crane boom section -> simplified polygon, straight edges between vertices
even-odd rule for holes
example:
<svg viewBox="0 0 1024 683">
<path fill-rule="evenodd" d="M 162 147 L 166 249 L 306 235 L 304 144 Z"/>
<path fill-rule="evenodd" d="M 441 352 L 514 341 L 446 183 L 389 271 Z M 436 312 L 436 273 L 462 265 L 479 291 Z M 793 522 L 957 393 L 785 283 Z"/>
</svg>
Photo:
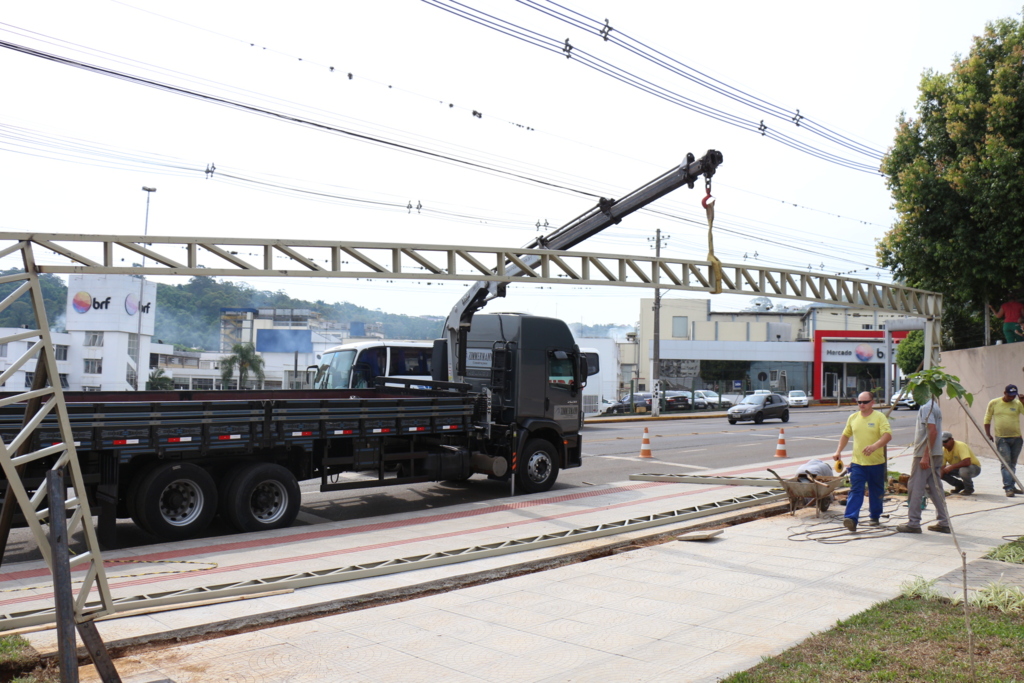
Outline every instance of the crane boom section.
<svg viewBox="0 0 1024 683">
<path fill-rule="evenodd" d="M 527 244 L 525 248 L 567 250 L 613 225 L 617 224 L 625 217 L 684 185 L 691 187 L 701 175 L 710 179 L 723 161 L 721 151 L 709 150 L 702 158 L 696 159 L 688 153 L 686 161 L 618 200 L 600 198 L 596 206 L 548 235 L 539 237 Z M 481 309 L 493 298 L 504 297 L 508 282 L 479 281 L 473 284 L 453 308 L 445 322 L 449 381 L 461 382 L 465 372 L 465 342 L 474 314 Z M 526 272 L 517 263 L 507 263 L 505 273 L 514 276 Z M 539 257 L 533 257 L 523 264 L 531 268 L 539 263 Z"/>
</svg>

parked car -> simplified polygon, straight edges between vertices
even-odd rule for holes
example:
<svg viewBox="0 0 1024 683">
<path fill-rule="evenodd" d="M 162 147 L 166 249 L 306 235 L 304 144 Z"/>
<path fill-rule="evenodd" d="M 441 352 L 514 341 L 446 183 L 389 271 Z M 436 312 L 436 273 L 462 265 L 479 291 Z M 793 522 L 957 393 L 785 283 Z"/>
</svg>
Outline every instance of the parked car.
<svg viewBox="0 0 1024 683">
<path fill-rule="evenodd" d="M 668 390 L 664 392 L 664 399 L 663 406 L 666 411 L 675 411 L 688 410 L 691 404 L 690 397 L 690 392 L 677 390 Z"/>
<path fill-rule="evenodd" d="M 903 408 L 911 410 L 917 410 L 918 406 L 914 400 L 912 394 L 906 393 L 901 397 L 894 399 L 893 411 Z"/>
<path fill-rule="evenodd" d="M 714 408 L 727 407 L 732 404 L 715 392 L 710 390 L 695 390 L 693 399 L 695 407 L 699 409 L 706 408 Z"/>
<path fill-rule="evenodd" d="M 751 420 L 757 424 L 761 423 L 766 419 L 779 419 L 783 422 L 789 422 L 789 404 L 786 398 L 779 394 L 770 393 L 752 394 L 744 397 L 739 403 L 728 410 L 727 417 L 730 424 L 735 424 L 739 421 L 746 421 Z"/>
<path fill-rule="evenodd" d="M 809 398 L 805 392 L 800 390 L 793 390 L 788 393 L 788 401 L 791 407 L 809 407 Z"/>
<path fill-rule="evenodd" d="M 636 412 L 651 412 L 653 394 L 649 392 L 637 392 L 632 395 L 632 402 L 635 407 Z M 630 407 L 631 399 L 631 394 L 626 394 L 620 398 L 620 400 L 611 406 L 607 412 L 611 414 L 627 414 L 632 412 Z"/>
</svg>

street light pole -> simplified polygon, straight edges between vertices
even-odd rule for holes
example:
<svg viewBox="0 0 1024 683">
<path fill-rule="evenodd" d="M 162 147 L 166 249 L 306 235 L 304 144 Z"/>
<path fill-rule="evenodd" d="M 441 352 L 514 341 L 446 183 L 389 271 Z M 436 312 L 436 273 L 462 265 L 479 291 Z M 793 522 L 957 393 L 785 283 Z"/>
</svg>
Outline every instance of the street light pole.
<svg viewBox="0 0 1024 683">
<path fill-rule="evenodd" d="M 141 380 L 142 368 L 141 357 L 142 359 L 142 323 L 144 288 L 144 273 L 140 273 L 140 290 L 137 305 L 137 327 L 136 350 L 135 358 L 136 366 L 135 390 L 140 390 L 140 386 L 145 386 Z M 148 220 L 151 195 L 156 191 L 155 187 L 142 186 L 142 190 L 147 194 L 144 230 L 144 236 L 148 236 Z M 145 269 L 145 255 L 142 256 L 142 269 Z"/>
<path fill-rule="evenodd" d="M 661 301 L 660 288 L 655 288 L 653 311 L 654 311 L 653 337 L 654 346 L 653 351 L 652 386 L 652 412 L 654 417 L 660 416 L 661 395 L 660 378 L 660 315 Z M 656 258 L 660 258 L 662 240 L 668 240 L 670 236 L 662 237 L 660 228 L 657 228 L 655 238 L 648 238 L 648 241 L 655 241 Z"/>
</svg>

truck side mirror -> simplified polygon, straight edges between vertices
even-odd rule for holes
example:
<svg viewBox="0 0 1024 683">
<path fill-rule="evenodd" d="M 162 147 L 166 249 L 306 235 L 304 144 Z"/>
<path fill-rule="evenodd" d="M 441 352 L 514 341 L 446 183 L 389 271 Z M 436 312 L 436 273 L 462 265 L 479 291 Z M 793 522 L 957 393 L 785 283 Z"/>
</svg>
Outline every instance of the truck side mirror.
<svg viewBox="0 0 1024 683">
<path fill-rule="evenodd" d="M 598 354 L 594 353 L 581 354 L 585 362 L 586 376 L 589 377 L 598 374 L 600 371 L 600 359 Z"/>
<path fill-rule="evenodd" d="M 448 381 L 448 344 L 447 339 L 436 339 L 433 343 L 431 359 L 432 379 L 436 381 Z"/>
</svg>

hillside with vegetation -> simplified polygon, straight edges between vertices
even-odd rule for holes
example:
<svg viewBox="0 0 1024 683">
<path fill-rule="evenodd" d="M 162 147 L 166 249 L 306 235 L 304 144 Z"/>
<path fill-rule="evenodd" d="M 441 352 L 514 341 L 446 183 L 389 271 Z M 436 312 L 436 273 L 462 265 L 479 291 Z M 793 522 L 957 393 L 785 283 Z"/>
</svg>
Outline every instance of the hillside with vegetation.
<svg viewBox="0 0 1024 683">
<path fill-rule="evenodd" d="M 268 307 L 308 309 L 319 313 L 327 320 L 343 323 L 359 322 L 383 324 L 385 336 L 389 338 L 434 339 L 441 335 L 443 320 L 385 313 L 346 303 L 311 302 L 290 297 L 282 291 L 273 292 L 258 290 L 244 283 L 223 282 L 210 277 L 192 277 L 187 284 L 175 285 L 158 284 L 157 297 L 155 338 L 167 343 L 192 349 L 219 350 L 221 308 L 264 308 Z M 52 330 L 63 332 L 67 299 L 67 284 L 56 275 L 42 274 L 40 278 L 47 317 Z M 0 327 L 35 327 L 34 314 L 27 297 L 23 296 L 0 314 Z M 15 290 L 20 283 L 0 283 L 0 301 Z M 4 275 L 20 273 L 20 268 L 0 273 Z"/>
<path fill-rule="evenodd" d="M 219 350 L 221 308 L 285 308 L 308 309 L 320 313 L 325 320 L 341 323 L 382 323 L 386 339 L 434 339 L 441 336 L 443 323 L 442 316 L 429 318 L 387 313 L 347 303 L 312 302 L 291 297 L 281 290 L 274 292 L 257 289 L 245 283 L 221 281 L 211 277 L 193 277 L 187 283 L 178 285 L 157 284 L 156 328 L 154 338 L 181 348 L 197 350 Z M 52 331 L 64 332 L 67 286 L 60 277 L 44 273 L 40 278 L 47 315 Z M 23 297 L 0 313 L 0 327 L 35 326 L 34 316 L 27 297 Z M 618 324 L 584 325 L 573 322 L 570 326 L 578 337 L 621 337 L 635 328 Z M 0 284 L 0 301 L 15 290 L 19 283 Z M 4 275 L 20 273 L 20 268 L 0 272 Z"/>
<path fill-rule="evenodd" d="M 283 291 L 272 292 L 255 288 L 244 283 L 225 282 L 209 277 L 193 277 L 186 284 L 176 285 L 158 284 L 156 330 L 155 337 L 165 342 L 196 349 L 217 350 L 219 346 L 221 308 L 292 308 L 313 310 L 321 314 L 324 319 L 341 323 L 382 323 L 386 338 L 433 339 L 441 335 L 442 320 L 379 312 L 348 303 L 327 303 L 321 300 L 311 302 L 290 297 Z"/>
</svg>

